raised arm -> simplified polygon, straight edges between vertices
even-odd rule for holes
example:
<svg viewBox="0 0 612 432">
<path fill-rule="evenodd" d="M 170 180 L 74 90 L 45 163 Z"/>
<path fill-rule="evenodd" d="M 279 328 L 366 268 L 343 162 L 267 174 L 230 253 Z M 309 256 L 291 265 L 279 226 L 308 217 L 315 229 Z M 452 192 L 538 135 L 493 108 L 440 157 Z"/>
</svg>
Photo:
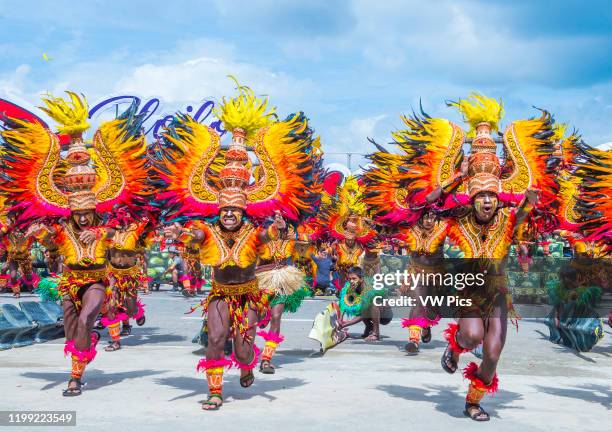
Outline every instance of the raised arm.
<svg viewBox="0 0 612 432">
<path fill-rule="evenodd" d="M 434 191 L 427 195 L 426 200 L 426 204 L 431 204 L 436 201 L 440 199 L 443 194 L 447 195 L 451 193 L 462 183 L 463 179 L 467 177 L 469 164 L 467 158 L 464 158 L 461 164 L 460 172 L 453 177 L 437 187 Z"/>
<path fill-rule="evenodd" d="M 514 229 L 515 234 L 518 228 L 524 221 L 527 216 L 533 209 L 537 205 L 539 198 L 539 190 L 535 189 L 528 189 L 525 194 L 525 198 L 518 211 L 517 210 L 516 219 Z"/>
<path fill-rule="evenodd" d="M 267 229 L 263 229 L 258 232 L 259 239 L 262 243 L 266 243 L 275 240 L 279 239 L 279 233 L 287 227 L 286 223 L 280 211 L 275 212 L 274 222 Z"/>
</svg>

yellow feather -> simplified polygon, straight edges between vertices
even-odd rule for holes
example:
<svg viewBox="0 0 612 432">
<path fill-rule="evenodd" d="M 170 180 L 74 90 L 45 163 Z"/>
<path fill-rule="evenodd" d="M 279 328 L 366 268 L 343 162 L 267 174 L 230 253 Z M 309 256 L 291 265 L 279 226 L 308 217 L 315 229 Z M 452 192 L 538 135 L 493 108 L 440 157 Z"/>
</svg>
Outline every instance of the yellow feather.
<svg viewBox="0 0 612 432">
<path fill-rule="evenodd" d="M 449 105 L 457 107 L 462 114 L 465 120 L 471 127 L 467 137 L 473 137 L 476 127 L 479 123 L 486 122 L 491 124 L 493 131 L 497 131 L 499 127 L 499 123 L 504 113 L 503 105 L 493 98 L 487 97 L 476 92 L 472 92 L 467 99 L 461 99 L 456 102 L 450 102 Z"/>
<path fill-rule="evenodd" d="M 240 94 L 237 96 L 228 100 L 224 98 L 222 103 L 219 108 L 215 108 L 213 112 L 223 123 L 225 129 L 231 131 L 237 128 L 242 128 L 246 133 L 248 137 L 252 136 L 257 130 L 269 125 L 275 120 L 275 107 L 268 108 L 268 98 L 259 98 L 255 96 L 253 90 L 245 86 L 241 86 L 233 76 L 229 76 L 236 84 Z"/>
<path fill-rule="evenodd" d="M 46 106 L 39 108 L 60 124 L 57 129 L 59 133 L 71 135 L 79 135 L 89 128 L 88 118 L 89 112 L 88 105 L 84 96 L 80 97 L 75 93 L 70 91 L 66 91 L 70 98 L 70 102 L 58 97 L 49 94 L 42 99 Z"/>
<path fill-rule="evenodd" d="M 567 128 L 567 124 L 563 123 L 557 123 L 553 128 L 553 134 L 552 138 L 553 142 L 556 142 L 561 140 L 564 136 Z"/>
</svg>

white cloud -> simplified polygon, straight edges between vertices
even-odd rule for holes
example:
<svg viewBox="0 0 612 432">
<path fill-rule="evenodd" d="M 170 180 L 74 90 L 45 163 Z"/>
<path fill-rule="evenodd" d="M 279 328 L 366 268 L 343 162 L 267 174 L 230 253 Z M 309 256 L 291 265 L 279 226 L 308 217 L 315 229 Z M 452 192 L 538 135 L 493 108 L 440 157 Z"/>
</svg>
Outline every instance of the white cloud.
<svg viewBox="0 0 612 432">
<path fill-rule="evenodd" d="M 37 106 L 43 93 L 61 94 L 68 89 L 84 93 L 92 106 L 97 102 L 110 96 L 122 94 L 136 95 L 144 99 L 159 97 L 169 113 L 206 99 L 217 99 L 235 94 L 234 83 L 226 76 L 234 75 L 241 84 L 250 86 L 256 94 L 269 96 L 272 105 L 277 106 L 280 116 L 303 109 L 299 101 L 316 98 L 318 91 L 312 82 L 306 79 L 297 79 L 289 74 L 259 65 L 248 63 L 235 58 L 235 46 L 214 39 L 199 39 L 179 42 L 172 52 L 151 52 L 132 58 L 124 48 L 98 61 L 76 62 L 69 67 L 54 69 L 54 73 L 46 74 L 37 81 L 30 76 L 31 67 L 25 65 L 19 66 L 15 71 L 0 77 L 0 96 L 27 106 Z"/>
<path fill-rule="evenodd" d="M 0 96 L 7 99 L 21 99 L 23 96 L 23 89 L 31 69 L 29 65 L 22 64 L 13 71 L 3 77 L 0 75 Z"/>
</svg>

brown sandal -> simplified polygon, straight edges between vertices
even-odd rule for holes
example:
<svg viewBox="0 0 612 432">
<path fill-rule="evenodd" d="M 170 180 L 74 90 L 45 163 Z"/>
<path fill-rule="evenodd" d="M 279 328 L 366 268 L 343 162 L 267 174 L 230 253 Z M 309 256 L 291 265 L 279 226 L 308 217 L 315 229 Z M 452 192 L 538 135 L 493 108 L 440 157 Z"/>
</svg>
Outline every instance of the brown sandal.
<svg viewBox="0 0 612 432">
<path fill-rule="evenodd" d="M 240 377 L 240 381 L 239 379 L 240 384 L 243 388 L 247 388 L 251 386 L 254 382 L 255 381 L 255 377 L 251 369 L 248 374 L 242 377 Z"/>
</svg>

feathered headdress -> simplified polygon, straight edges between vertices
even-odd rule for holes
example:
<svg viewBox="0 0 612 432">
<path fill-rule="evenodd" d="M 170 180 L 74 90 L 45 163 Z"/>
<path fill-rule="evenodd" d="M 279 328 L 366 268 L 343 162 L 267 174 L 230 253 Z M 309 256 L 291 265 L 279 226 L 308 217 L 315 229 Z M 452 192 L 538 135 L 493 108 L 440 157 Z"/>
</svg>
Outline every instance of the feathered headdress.
<svg viewBox="0 0 612 432">
<path fill-rule="evenodd" d="M 582 192 L 577 207 L 585 216 L 585 222 L 580 226 L 586 237 L 596 240 L 604 240 L 609 246 L 612 242 L 612 222 L 611 218 L 612 212 L 612 151 L 606 151 L 595 149 L 580 141 L 578 148 L 580 155 L 576 162 L 577 169 L 576 173 L 582 180 L 581 184 Z"/>
<path fill-rule="evenodd" d="M 445 119 L 431 117 L 421 110 L 421 115 L 415 114 L 411 117 L 401 116 L 405 128 L 392 133 L 394 143 L 399 149 L 399 153 L 391 153 L 382 146 L 375 143 L 378 151 L 367 156 L 372 165 L 361 175 L 365 184 L 364 202 L 377 221 L 393 224 L 404 223 L 410 224 L 416 222 L 427 205 L 426 197 L 438 187 L 452 180 L 462 156 L 462 146 L 466 135 L 459 126 Z M 442 204 L 440 208 L 449 208 L 462 202 L 459 197 L 454 196 Z"/>
<path fill-rule="evenodd" d="M 162 136 L 166 142 L 168 164 L 158 172 L 168 187 L 157 197 L 176 209 L 176 215 L 202 216 L 206 217 L 216 215 L 220 207 L 229 206 L 245 209 L 248 216 L 258 219 L 269 217 L 279 210 L 287 218 L 294 221 L 302 219 L 312 212 L 312 203 L 317 192 L 314 181 L 314 174 L 320 165 L 320 149 L 306 118 L 301 112 L 278 122 L 273 108 L 269 109 L 267 100 L 255 96 L 252 90 L 244 86 L 238 86 L 239 95 L 228 100 L 224 98 L 221 106 L 215 111 L 225 127 L 232 135 L 232 143 L 226 151 L 221 149 L 219 135 L 212 129 L 197 122 L 188 115 L 177 115 Z M 247 150 L 252 150 L 259 161 L 255 181 L 249 158 Z"/>
<path fill-rule="evenodd" d="M 89 128 L 88 117 L 88 105 L 85 98 L 68 91 L 69 100 L 51 96 L 43 98 L 45 107 L 40 108 L 58 123 L 57 131 L 71 136 L 66 158 L 60 156 L 60 145 L 57 135 L 40 124 L 16 119 L 9 119 L 7 130 L 2 132 L 6 153 L 6 161 L 3 168 L 4 181 L 0 184 L 0 192 L 22 220 L 41 217 L 66 216 L 70 211 L 96 209 L 107 212 L 116 205 L 131 205 L 136 203 L 136 198 L 145 194 L 146 172 L 143 168 L 146 143 L 140 129 L 143 118 L 136 114 L 137 104 L 132 105 L 126 113 L 117 119 L 103 123 L 94 135 L 91 153 L 83 140 L 83 133 Z M 92 154 L 95 162 L 91 165 Z"/>
<path fill-rule="evenodd" d="M 367 207 L 364 202 L 364 185 L 362 181 L 353 176 L 348 176 L 338 189 L 337 193 L 331 197 L 330 203 L 322 208 L 317 222 L 327 234 L 338 239 L 352 238 L 364 244 L 370 241 L 377 233 L 372 229 Z"/>
<path fill-rule="evenodd" d="M 497 194 L 501 193 L 500 186 L 501 165 L 496 153 L 496 144 L 490 133 L 499 130 L 499 123 L 503 114 L 503 105 L 496 100 L 473 92 L 468 99 L 462 99 L 456 102 L 449 102 L 449 106 L 453 106 L 459 109 L 464 119 L 470 126 L 468 137 L 472 139 L 470 156 L 468 160 L 469 164 L 467 191 L 471 199 L 480 192 L 489 191 Z"/>
</svg>

